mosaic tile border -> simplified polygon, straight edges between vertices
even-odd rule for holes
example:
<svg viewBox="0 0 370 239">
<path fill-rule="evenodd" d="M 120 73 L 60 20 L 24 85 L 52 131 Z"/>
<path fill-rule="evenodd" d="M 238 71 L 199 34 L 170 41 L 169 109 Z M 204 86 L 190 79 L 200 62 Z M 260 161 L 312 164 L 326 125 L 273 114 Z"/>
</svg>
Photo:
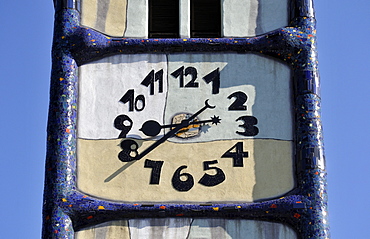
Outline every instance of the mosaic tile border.
<svg viewBox="0 0 370 239">
<path fill-rule="evenodd" d="M 110 38 L 91 29 L 79 27 L 79 13 L 76 9 L 79 4 L 77 0 L 55 0 L 55 19 L 50 97 L 43 217 L 43 238 L 74 238 L 74 230 L 107 221 L 129 218 L 164 217 L 198 217 L 237 218 L 272 221 L 287 224 L 294 228 L 301 238 L 330 238 L 327 209 L 326 175 L 320 111 L 320 93 L 316 44 L 316 34 L 314 13 L 312 0 L 291 0 L 291 25 L 253 38 L 187 39 L 136 39 Z M 191 52 L 201 51 L 214 52 L 232 51 L 237 52 L 252 52 L 275 58 L 285 62 L 292 67 L 295 96 L 295 123 L 296 160 L 297 188 L 281 198 L 254 203 L 198 205 L 183 204 L 156 204 L 152 205 L 119 203 L 90 197 L 79 192 L 76 186 L 76 125 L 78 90 L 78 80 L 77 69 L 79 65 L 110 55 L 122 53 L 163 52 L 178 52 L 176 51 Z"/>
</svg>

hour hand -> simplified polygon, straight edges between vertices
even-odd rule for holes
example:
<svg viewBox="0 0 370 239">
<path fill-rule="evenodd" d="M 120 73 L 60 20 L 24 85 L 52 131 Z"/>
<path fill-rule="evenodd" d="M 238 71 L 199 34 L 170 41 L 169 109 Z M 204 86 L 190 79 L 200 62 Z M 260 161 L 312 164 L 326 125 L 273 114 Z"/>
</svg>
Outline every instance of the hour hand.
<svg viewBox="0 0 370 239">
<path fill-rule="evenodd" d="M 170 128 L 179 126 L 181 124 L 174 124 L 164 125 L 160 125 L 157 121 L 151 120 L 145 122 L 140 130 L 141 131 L 146 135 L 149 136 L 157 136 L 160 132 L 161 129 L 166 128 Z M 215 116 L 210 119 L 211 120 L 195 121 L 189 122 L 188 125 L 198 124 L 202 124 L 209 123 L 216 124 L 220 123 L 221 119 L 219 119 L 219 116 Z"/>
</svg>

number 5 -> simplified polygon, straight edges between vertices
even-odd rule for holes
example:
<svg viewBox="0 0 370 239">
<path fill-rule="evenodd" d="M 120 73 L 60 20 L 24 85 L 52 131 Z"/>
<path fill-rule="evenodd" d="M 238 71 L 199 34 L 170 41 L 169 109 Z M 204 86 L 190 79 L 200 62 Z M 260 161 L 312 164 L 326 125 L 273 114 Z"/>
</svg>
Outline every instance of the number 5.
<svg viewBox="0 0 370 239">
<path fill-rule="evenodd" d="M 219 162 L 216 160 L 212 160 L 214 161 L 204 161 L 203 163 L 203 167 L 204 171 L 214 169 L 216 170 L 216 174 L 214 175 L 210 175 L 205 173 L 202 178 L 198 181 L 198 183 L 208 187 L 215 186 L 221 183 L 225 180 L 225 175 L 223 171 L 219 168 L 215 167 L 210 167 L 211 164 L 216 164 Z"/>
</svg>

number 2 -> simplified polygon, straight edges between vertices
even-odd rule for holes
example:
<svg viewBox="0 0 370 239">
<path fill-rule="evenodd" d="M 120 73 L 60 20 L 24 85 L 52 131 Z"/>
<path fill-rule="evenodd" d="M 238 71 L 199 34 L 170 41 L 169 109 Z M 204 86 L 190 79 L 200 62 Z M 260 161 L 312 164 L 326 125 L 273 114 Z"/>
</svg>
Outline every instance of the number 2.
<svg viewBox="0 0 370 239">
<path fill-rule="evenodd" d="M 239 91 L 237 91 L 228 96 L 228 99 L 235 98 L 236 98 L 234 102 L 229 106 L 228 110 L 231 111 L 247 110 L 247 106 L 244 105 L 244 104 L 247 100 L 248 99 L 247 95 L 243 92 Z"/>
</svg>

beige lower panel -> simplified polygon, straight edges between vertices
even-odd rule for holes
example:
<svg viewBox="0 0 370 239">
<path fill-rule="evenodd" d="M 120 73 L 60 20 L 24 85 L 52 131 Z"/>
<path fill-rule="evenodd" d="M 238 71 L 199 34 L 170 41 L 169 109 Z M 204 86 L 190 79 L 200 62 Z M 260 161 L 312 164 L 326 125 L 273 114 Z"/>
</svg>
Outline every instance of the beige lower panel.
<svg viewBox="0 0 370 239">
<path fill-rule="evenodd" d="M 97 0 L 82 0 L 81 5 L 82 10 L 81 15 L 81 23 L 82 25 L 90 27 L 94 27 L 96 23 L 97 19 Z"/>
<path fill-rule="evenodd" d="M 78 168 L 77 183 L 79 189 L 84 193 L 101 198 L 130 202 L 250 202 L 261 199 L 280 196 L 294 188 L 293 158 L 291 141 L 257 139 L 214 141 L 214 142 L 181 144 L 168 142 L 163 143 L 143 159 L 136 161 L 108 183 L 103 181 L 126 163 L 121 162 L 117 156 L 120 151 L 119 140 L 88 140 L 78 139 L 78 157 L 77 164 Z M 197 182 L 205 174 L 215 174 L 215 170 L 203 170 L 203 161 L 218 160 L 217 164 L 209 165 L 222 169 L 227 179 L 220 184 L 212 187 L 203 186 Z M 191 174 L 194 178 L 194 185 L 188 192 L 180 192 L 174 189 L 170 181 L 174 173 L 182 164 L 188 167 L 180 172 Z M 244 167 L 233 167 L 233 158 L 221 158 L 221 156 L 238 142 L 243 142 L 244 151 L 248 151 L 249 157 L 244 159 Z M 144 159 L 150 159 L 156 161 L 164 161 L 161 174 L 159 185 L 153 185 L 149 184 L 152 168 L 144 168 Z M 153 141 L 143 141 L 139 152 L 148 147 Z"/>
<path fill-rule="evenodd" d="M 81 20 L 81 24 L 90 28 L 92 28 L 110 36 L 123 37 L 126 27 L 126 16 L 127 0 L 99 0 L 101 5 L 107 5 L 104 7 L 109 8 L 105 15 L 100 12 L 105 9 L 98 9 L 98 0 L 83 0 L 81 6 L 82 4 Z M 97 27 L 101 26 L 102 28 Z"/>
<path fill-rule="evenodd" d="M 131 239 L 130 234 L 128 226 L 128 221 L 124 220 L 119 220 L 121 221 L 113 221 L 104 223 L 94 226 L 86 228 L 75 233 L 75 238 L 78 239 Z"/>
<path fill-rule="evenodd" d="M 108 35 L 115 36 L 119 37 L 118 36 L 122 37 L 124 34 L 126 27 L 126 15 L 127 1 L 125 0 L 110 0 L 109 10 L 108 13 L 105 25 L 105 31 Z"/>
</svg>

